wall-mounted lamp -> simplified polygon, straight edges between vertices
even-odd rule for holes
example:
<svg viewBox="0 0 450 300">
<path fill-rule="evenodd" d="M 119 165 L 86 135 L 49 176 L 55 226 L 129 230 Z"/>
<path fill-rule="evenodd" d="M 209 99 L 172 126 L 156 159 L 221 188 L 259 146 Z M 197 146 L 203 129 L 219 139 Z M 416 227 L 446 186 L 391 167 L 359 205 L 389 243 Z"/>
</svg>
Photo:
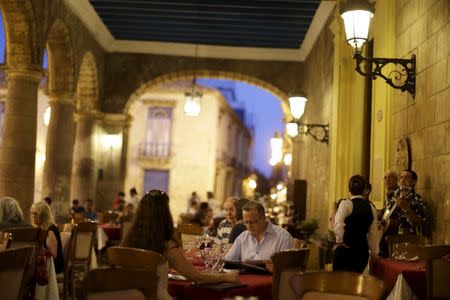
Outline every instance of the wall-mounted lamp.
<svg viewBox="0 0 450 300">
<path fill-rule="evenodd" d="M 269 165 L 273 166 L 277 165 L 282 160 L 283 156 L 283 141 L 278 132 L 275 132 L 273 138 L 271 138 L 271 157 L 269 161 Z"/>
<path fill-rule="evenodd" d="M 328 144 L 329 136 L 329 124 L 311 124 L 301 123 L 300 119 L 304 113 L 307 100 L 307 98 L 299 96 L 292 96 L 294 97 L 289 97 L 289 101 L 291 113 L 294 119 L 287 123 L 286 124 L 286 131 L 289 136 L 293 138 L 300 134 L 310 135 L 316 140 Z"/>
<path fill-rule="evenodd" d="M 378 76 L 382 78 L 391 86 L 402 91 L 407 91 L 415 98 L 415 68 L 416 66 L 414 54 L 411 59 L 383 58 L 378 58 L 364 57 L 362 54 L 362 48 L 367 39 L 370 25 L 374 10 L 374 5 L 366 0 L 349 0 L 341 5 L 341 16 L 343 19 L 348 43 L 353 47 L 355 51 L 353 57 L 356 62 L 355 70 L 362 75 L 371 78 L 373 81 Z M 391 63 L 397 68 L 391 71 L 383 72 L 383 68 Z"/>
</svg>

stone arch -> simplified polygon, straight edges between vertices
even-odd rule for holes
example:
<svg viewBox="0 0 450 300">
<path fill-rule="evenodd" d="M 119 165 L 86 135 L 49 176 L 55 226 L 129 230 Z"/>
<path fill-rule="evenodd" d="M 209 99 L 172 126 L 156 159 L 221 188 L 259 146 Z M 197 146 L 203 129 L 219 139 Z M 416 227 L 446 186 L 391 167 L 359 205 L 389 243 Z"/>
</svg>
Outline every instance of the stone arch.
<svg viewBox="0 0 450 300">
<path fill-rule="evenodd" d="M 95 58 L 91 51 L 87 51 L 84 55 L 80 66 L 77 87 L 77 101 L 76 106 L 78 111 L 87 112 L 94 110 L 98 110 L 99 106 L 98 70 Z"/>
<path fill-rule="evenodd" d="M 26 68 L 31 66 L 38 68 L 41 55 L 40 50 L 37 29 L 38 27 L 34 8 L 31 1 L 0 0 L 0 7 L 3 17 L 5 27 L 6 56 L 5 61 L 8 66 L 14 66 L 15 69 L 20 68 Z"/>
<path fill-rule="evenodd" d="M 67 27 L 61 19 L 56 19 L 53 23 L 47 35 L 46 45 L 48 56 L 48 70 L 49 74 L 48 83 L 48 90 L 50 94 L 65 96 L 70 100 L 74 90 L 74 63 L 72 46 L 69 32 Z"/>
<path fill-rule="evenodd" d="M 224 79 L 244 82 L 258 87 L 267 91 L 280 99 L 280 103 L 283 114 L 287 117 L 290 113 L 287 98 L 287 94 L 273 85 L 267 82 L 257 78 L 239 73 L 222 71 L 198 70 L 200 71 L 184 71 L 165 74 L 158 77 L 142 85 L 132 94 L 126 104 L 123 112 L 127 114 L 134 102 L 138 100 L 142 94 L 152 88 L 162 84 L 177 80 L 190 80 L 195 76 L 198 78 Z"/>
</svg>

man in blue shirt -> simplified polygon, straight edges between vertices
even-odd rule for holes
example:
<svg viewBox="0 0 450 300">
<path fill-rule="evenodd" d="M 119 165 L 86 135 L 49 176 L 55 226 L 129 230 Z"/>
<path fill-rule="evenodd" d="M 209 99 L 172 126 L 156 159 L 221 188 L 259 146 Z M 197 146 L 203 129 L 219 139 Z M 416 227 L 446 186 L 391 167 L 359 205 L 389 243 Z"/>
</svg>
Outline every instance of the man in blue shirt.
<svg viewBox="0 0 450 300">
<path fill-rule="evenodd" d="M 224 260 L 238 260 L 242 261 L 251 260 L 259 260 L 266 261 L 270 260 L 271 255 L 278 252 L 290 249 L 293 247 L 293 237 L 284 229 L 271 223 L 266 217 L 264 207 L 259 203 L 255 201 L 250 201 L 242 207 L 243 215 L 243 223 L 246 227 L 248 229 L 238 236 L 230 249 L 226 255 Z"/>
</svg>

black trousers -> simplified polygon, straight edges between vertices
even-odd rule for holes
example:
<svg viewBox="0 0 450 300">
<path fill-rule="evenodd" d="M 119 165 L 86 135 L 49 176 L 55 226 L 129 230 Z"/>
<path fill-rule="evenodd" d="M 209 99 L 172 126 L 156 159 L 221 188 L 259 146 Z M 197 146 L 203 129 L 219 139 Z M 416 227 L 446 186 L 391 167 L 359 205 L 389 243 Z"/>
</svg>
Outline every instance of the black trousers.
<svg viewBox="0 0 450 300">
<path fill-rule="evenodd" d="M 366 267 L 368 262 L 369 254 L 368 249 L 360 249 L 341 247 L 337 247 L 333 254 L 333 271 L 349 271 L 353 272 L 362 273 Z"/>
</svg>

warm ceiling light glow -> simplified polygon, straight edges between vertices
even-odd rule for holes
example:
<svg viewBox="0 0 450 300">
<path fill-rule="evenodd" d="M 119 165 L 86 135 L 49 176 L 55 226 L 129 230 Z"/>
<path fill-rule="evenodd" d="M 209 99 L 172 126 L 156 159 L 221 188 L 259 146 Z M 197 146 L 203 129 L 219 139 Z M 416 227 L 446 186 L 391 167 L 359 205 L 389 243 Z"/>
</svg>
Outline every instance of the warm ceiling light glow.
<svg viewBox="0 0 450 300">
<path fill-rule="evenodd" d="M 119 147 L 121 143 L 121 139 L 120 135 L 116 134 L 107 134 L 103 136 L 103 143 L 109 148 L 117 148 Z"/>
<path fill-rule="evenodd" d="M 198 91 L 194 91 L 194 87 L 192 92 L 186 92 L 185 95 L 184 111 L 187 116 L 196 117 L 200 114 L 201 108 L 200 100 L 203 94 Z"/>
<path fill-rule="evenodd" d="M 255 179 L 250 179 L 248 183 L 248 185 L 251 189 L 255 189 L 257 187 L 257 183 L 256 183 Z"/>
</svg>

